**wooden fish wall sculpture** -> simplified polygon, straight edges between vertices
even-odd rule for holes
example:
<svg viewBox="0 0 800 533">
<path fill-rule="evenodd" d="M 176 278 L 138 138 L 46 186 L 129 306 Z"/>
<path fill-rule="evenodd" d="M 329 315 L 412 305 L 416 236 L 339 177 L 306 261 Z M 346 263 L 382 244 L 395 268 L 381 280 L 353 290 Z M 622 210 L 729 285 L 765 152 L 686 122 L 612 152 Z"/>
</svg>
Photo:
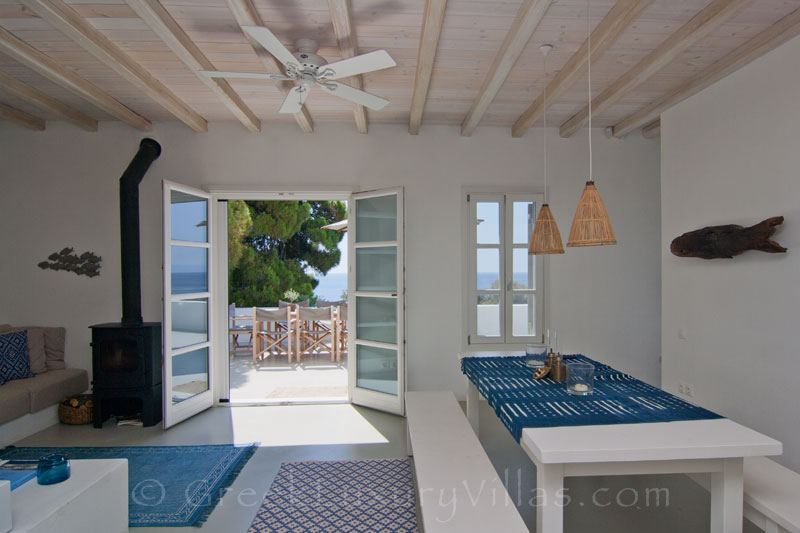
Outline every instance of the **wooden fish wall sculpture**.
<svg viewBox="0 0 800 533">
<path fill-rule="evenodd" d="M 756 250 L 768 253 L 784 253 L 788 250 L 769 238 L 775 233 L 777 226 L 783 223 L 785 217 L 779 216 L 767 219 L 753 226 L 745 228 L 739 225 L 732 225 L 711 226 L 686 233 L 674 239 L 671 244 L 670 249 L 673 254 L 680 257 L 693 257 L 705 259 L 726 258 L 731 258 L 749 250 Z"/>
<path fill-rule="evenodd" d="M 58 252 L 51 254 L 48 258 L 51 262 L 44 261 L 37 264 L 41 269 L 62 270 L 72 272 L 78 275 L 85 275 L 91 278 L 99 275 L 101 257 L 87 251 L 79 256 L 73 253 L 74 248 L 65 248 Z"/>
</svg>

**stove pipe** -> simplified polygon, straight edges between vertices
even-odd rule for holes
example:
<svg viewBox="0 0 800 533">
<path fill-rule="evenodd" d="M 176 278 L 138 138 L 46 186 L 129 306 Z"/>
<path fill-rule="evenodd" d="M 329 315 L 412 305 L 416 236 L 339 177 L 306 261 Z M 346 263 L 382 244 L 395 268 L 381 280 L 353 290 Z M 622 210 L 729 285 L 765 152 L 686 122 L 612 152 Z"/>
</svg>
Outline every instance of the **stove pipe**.
<svg viewBox="0 0 800 533">
<path fill-rule="evenodd" d="M 120 212 L 122 303 L 123 311 L 122 324 L 126 326 L 137 326 L 143 323 L 141 308 L 140 234 L 139 227 L 139 185 L 150 166 L 161 154 L 161 145 L 151 138 L 145 138 L 141 141 L 139 149 L 120 179 Z"/>
</svg>

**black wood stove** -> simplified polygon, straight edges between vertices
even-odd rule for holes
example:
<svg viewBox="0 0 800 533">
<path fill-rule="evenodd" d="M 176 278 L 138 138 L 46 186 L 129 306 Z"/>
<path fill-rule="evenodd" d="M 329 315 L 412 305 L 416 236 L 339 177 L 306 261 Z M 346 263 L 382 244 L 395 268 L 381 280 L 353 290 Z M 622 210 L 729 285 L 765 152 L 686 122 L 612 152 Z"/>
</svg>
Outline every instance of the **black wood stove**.
<svg viewBox="0 0 800 533">
<path fill-rule="evenodd" d="M 162 337 L 161 322 L 143 322 L 141 311 L 141 284 L 139 226 L 139 184 L 150 166 L 160 155 L 162 149 L 156 141 L 146 138 L 141 141 L 139 150 L 120 179 L 120 208 L 122 295 L 123 316 L 120 323 L 105 323 L 92 326 L 92 344 L 94 412 L 94 426 L 99 428 L 110 415 L 123 416 L 141 415 L 144 427 L 155 425 L 162 420 Z"/>
</svg>

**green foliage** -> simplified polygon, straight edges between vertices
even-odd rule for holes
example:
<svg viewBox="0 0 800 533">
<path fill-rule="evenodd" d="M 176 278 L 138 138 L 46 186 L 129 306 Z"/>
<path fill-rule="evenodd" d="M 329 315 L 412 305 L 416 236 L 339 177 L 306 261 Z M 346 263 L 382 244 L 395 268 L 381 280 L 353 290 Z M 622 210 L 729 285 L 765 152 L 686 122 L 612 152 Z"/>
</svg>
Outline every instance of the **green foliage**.
<svg viewBox="0 0 800 533">
<path fill-rule="evenodd" d="M 243 256 L 245 247 L 244 238 L 248 234 L 252 227 L 252 221 L 249 208 L 244 201 L 238 200 L 228 202 L 228 245 L 229 267 L 232 269 L 238 266 Z"/>
<path fill-rule="evenodd" d="M 339 244 L 344 233 L 320 228 L 325 225 L 344 219 L 346 215 L 344 202 L 336 201 L 308 202 L 304 201 L 230 201 L 228 210 L 229 228 L 229 301 L 240 307 L 261 306 L 276 306 L 287 290 L 291 289 L 299 293 L 299 300 L 311 299 L 317 283 L 313 276 L 306 273 L 309 269 L 323 275 L 340 262 Z"/>
</svg>

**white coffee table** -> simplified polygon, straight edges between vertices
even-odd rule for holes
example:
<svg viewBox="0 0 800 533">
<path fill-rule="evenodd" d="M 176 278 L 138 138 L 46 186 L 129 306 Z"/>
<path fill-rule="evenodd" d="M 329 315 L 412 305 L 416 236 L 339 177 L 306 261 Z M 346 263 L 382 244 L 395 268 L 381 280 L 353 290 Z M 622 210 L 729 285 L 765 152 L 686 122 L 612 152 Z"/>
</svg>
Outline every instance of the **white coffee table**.
<svg viewBox="0 0 800 533">
<path fill-rule="evenodd" d="M 71 460 L 71 477 L 64 482 L 47 486 L 38 485 L 35 479 L 29 481 L 11 493 L 12 523 L 11 533 L 117 533 L 128 531 L 128 461 L 124 459 L 103 459 L 99 460 Z"/>
</svg>

